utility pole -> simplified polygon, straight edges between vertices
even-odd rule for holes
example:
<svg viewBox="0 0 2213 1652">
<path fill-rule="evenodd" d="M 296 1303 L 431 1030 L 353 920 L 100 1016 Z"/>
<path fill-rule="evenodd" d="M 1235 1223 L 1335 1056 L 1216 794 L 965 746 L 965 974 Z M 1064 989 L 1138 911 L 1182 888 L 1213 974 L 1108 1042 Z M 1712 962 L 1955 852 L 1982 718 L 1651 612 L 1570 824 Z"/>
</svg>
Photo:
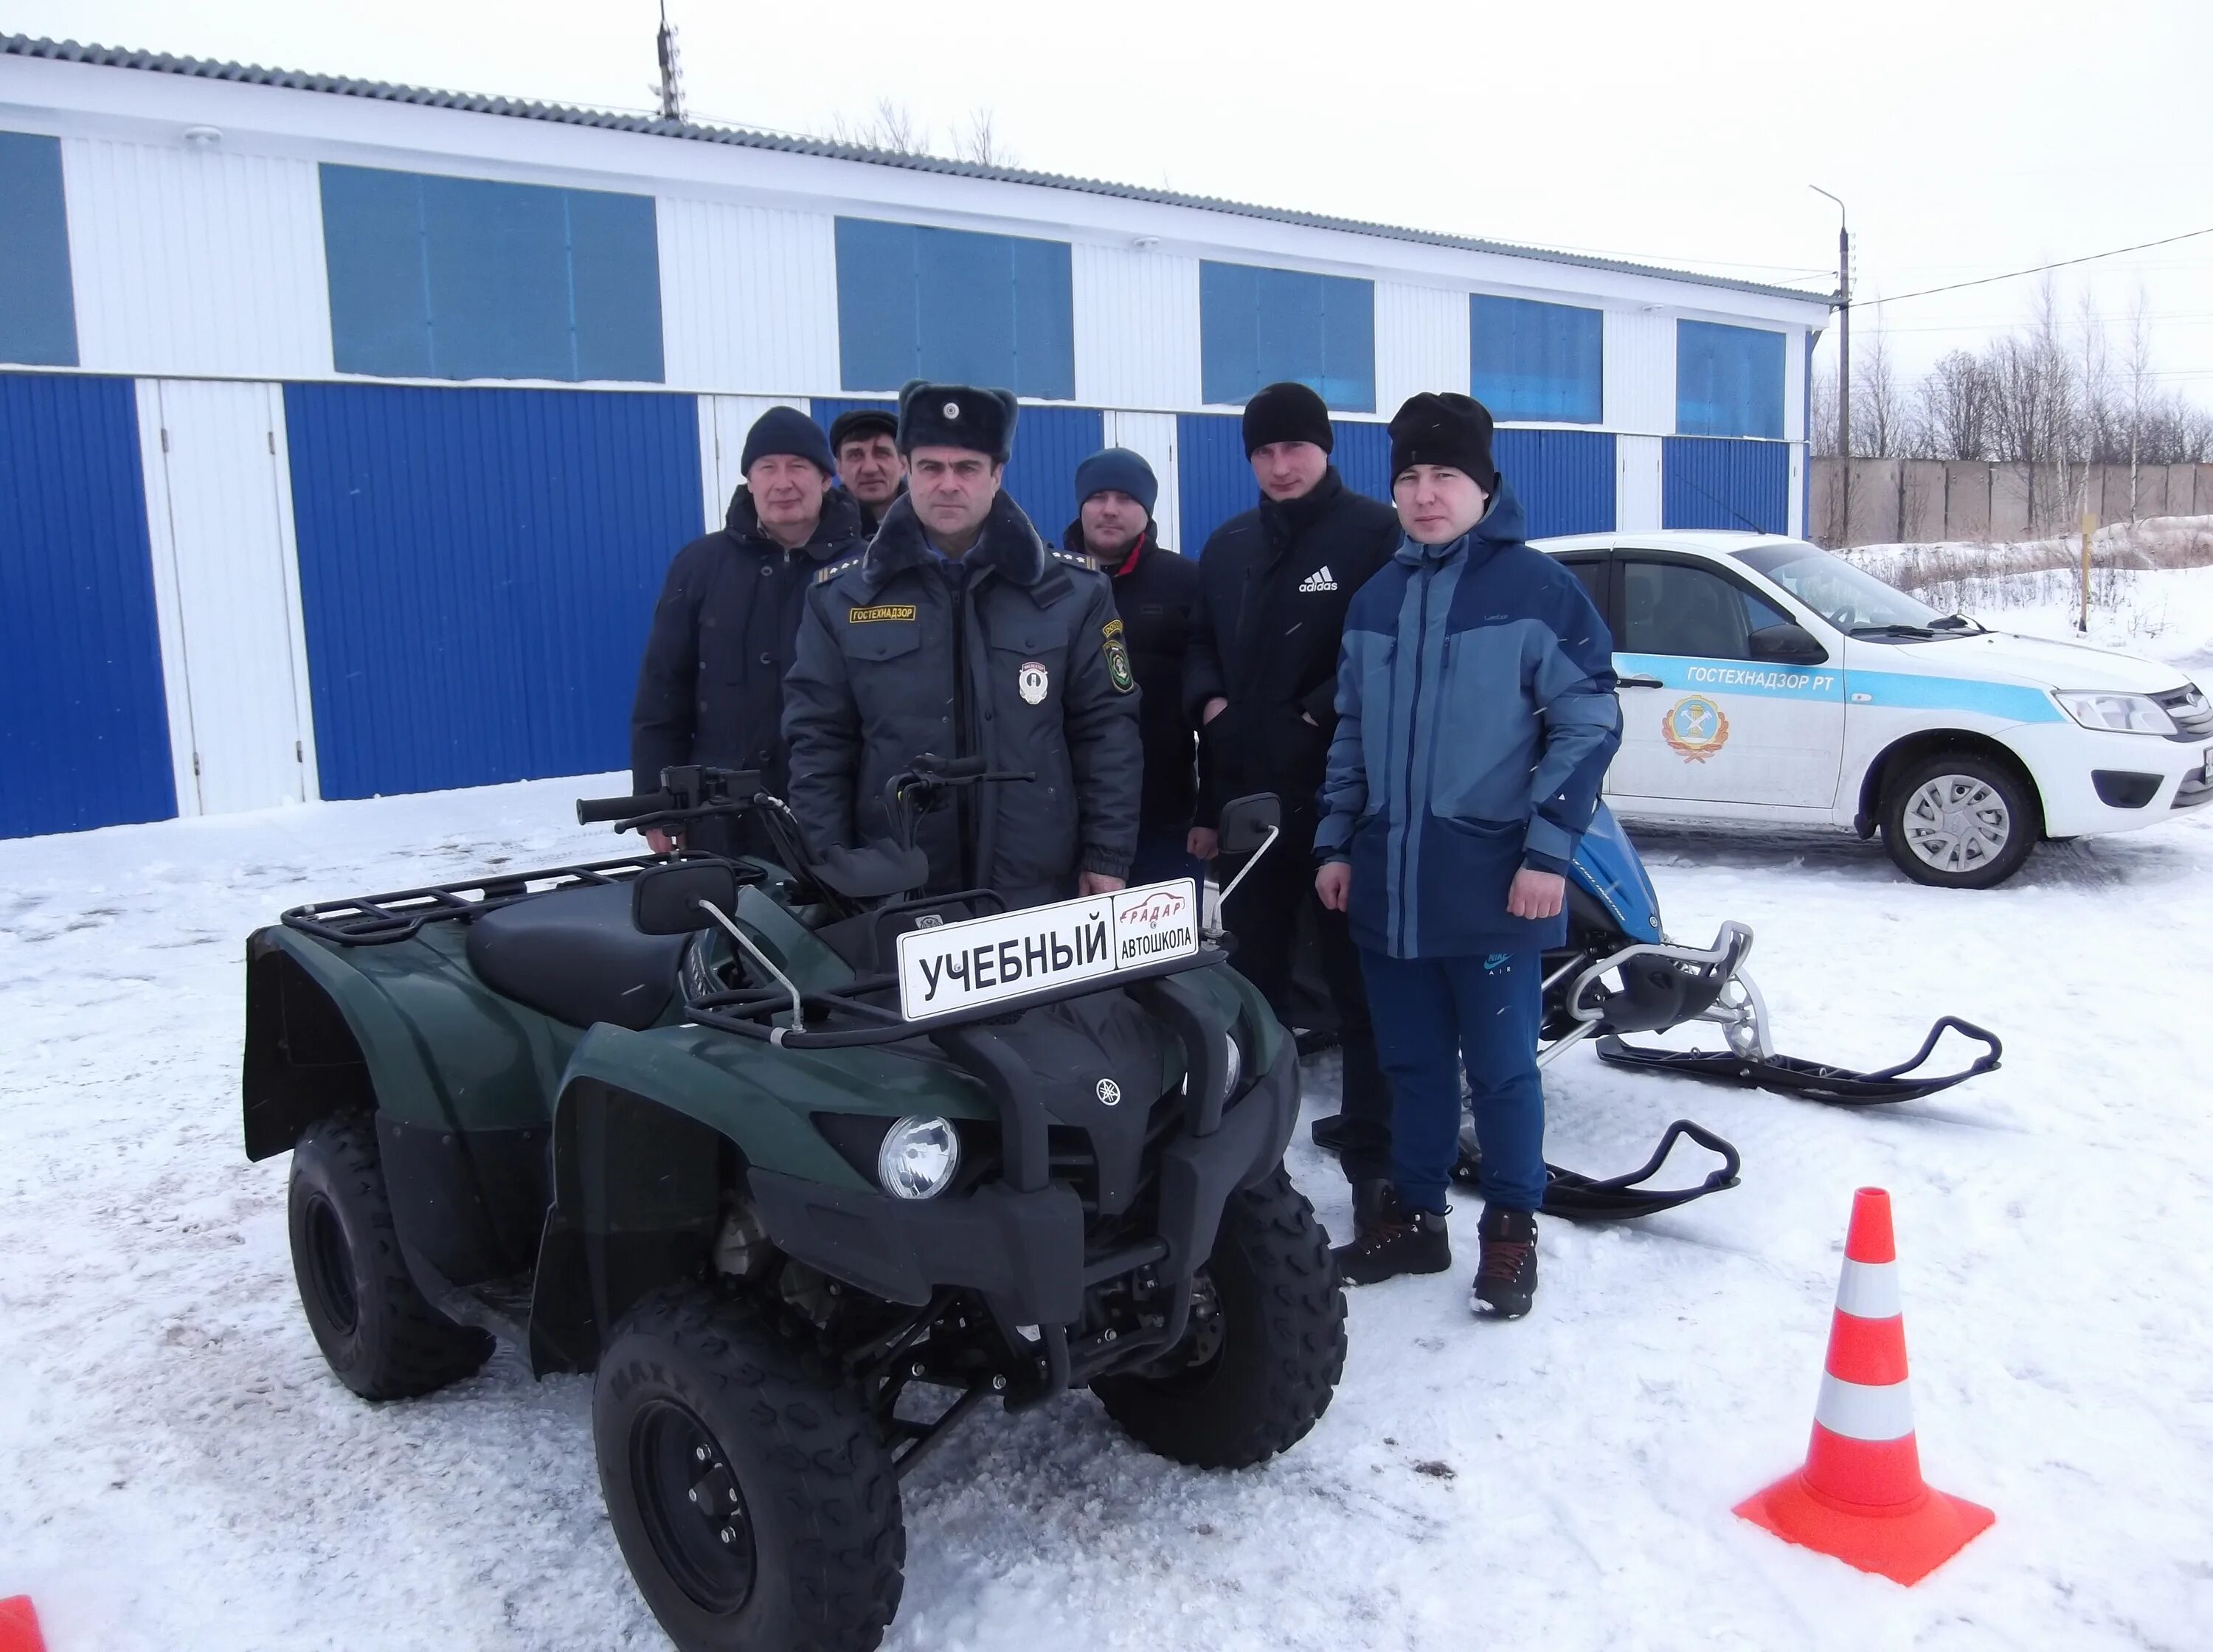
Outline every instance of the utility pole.
<svg viewBox="0 0 2213 1652">
<path fill-rule="evenodd" d="M 666 121 L 680 123 L 684 119 L 680 64 L 675 29 L 668 23 L 666 0 L 660 0 L 661 23 L 656 40 L 660 74 L 659 94 L 660 119 Z"/>
<path fill-rule="evenodd" d="M 1843 529 L 1839 539 L 1849 541 L 1850 527 L 1850 502 L 1852 448 L 1850 436 L 1851 387 L 1850 364 L 1850 245 L 1847 209 L 1841 198 L 1816 185 L 1808 187 L 1838 204 L 1840 211 L 1838 279 L 1837 295 L 1839 324 L 1838 405 L 1839 485 L 1843 504 Z"/>
</svg>

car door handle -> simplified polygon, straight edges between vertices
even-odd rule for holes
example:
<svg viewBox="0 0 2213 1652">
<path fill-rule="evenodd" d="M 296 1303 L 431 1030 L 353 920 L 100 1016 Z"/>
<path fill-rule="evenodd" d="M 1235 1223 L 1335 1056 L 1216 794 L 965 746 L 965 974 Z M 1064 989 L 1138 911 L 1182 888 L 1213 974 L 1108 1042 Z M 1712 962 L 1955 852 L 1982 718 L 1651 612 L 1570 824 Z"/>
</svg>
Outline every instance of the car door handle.
<svg viewBox="0 0 2213 1652">
<path fill-rule="evenodd" d="M 1622 688 L 1659 689 L 1666 687 L 1665 682 L 1656 678 L 1641 675 L 1625 675 L 1618 678 L 1618 686 Z"/>
</svg>

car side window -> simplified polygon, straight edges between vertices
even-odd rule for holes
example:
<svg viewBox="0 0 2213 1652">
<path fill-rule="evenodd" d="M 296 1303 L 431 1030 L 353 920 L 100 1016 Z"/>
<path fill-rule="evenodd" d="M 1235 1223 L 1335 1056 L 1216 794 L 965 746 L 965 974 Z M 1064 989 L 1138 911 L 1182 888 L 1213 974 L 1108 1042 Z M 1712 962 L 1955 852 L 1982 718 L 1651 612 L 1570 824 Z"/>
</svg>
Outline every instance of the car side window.
<svg viewBox="0 0 2213 1652">
<path fill-rule="evenodd" d="M 1602 616 L 1606 611 L 1606 587 L 1607 560 L 1602 557 L 1589 557 L 1570 559 L 1564 558 L 1563 563 L 1583 587 L 1593 604 Z"/>
<path fill-rule="evenodd" d="M 1623 625 L 1618 646 L 1625 652 L 1734 659 L 1752 658 L 1748 638 L 1753 631 L 1788 622 L 1788 616 L 1771 603 L 1714 572 L 1686 564 L 1630 559 L 1622 564 Z"/>
</svg>

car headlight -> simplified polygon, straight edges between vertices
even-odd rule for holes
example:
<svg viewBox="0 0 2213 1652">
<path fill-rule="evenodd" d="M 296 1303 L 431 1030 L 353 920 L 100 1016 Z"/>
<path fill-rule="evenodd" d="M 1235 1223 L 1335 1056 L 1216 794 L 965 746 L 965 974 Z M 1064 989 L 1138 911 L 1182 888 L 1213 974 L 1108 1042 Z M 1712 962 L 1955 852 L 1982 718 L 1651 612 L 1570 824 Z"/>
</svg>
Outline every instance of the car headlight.
<svg viewBox="0 0 2213 1652">
<path fill-rule="evenodd" d="M 2141 694 L 2090 692 L 2055 692 L 2054 698 L 2072 719 L 2085 728 L 2100 731 L 2129 732 L 2158 735 L 2174 735 L 2177 728 L 2169 714 L 2150 696 Z"/>
<path fill-rule="evenodd" d="M 1242 1061 L 1241 1052 L 1233 1032 L 1225 1035 L 1226 1074 L 1224 1090 L 1225 1099 L 1234 1098 L 1240 1090 L 1242 1076 Z"/>
<path fill-rule="evenodd" d="M 960 1164 L 960 1140 L 953 1124 L 941 1117 L 909 1116 L 898 1120 L 886 1134 L 877 1155 L 877 1180 L 885 1192 L 901 1199 L 927 1199 L 939 1195 L 950 1185 Z"/>
</svg>

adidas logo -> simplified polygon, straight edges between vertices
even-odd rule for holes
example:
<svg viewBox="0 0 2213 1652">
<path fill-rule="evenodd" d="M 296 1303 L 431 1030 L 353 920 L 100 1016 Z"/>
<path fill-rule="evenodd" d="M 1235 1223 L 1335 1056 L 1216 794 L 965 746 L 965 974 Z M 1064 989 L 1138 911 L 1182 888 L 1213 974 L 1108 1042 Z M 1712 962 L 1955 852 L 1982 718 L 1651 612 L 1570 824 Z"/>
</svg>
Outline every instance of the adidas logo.
<svg viewBox="0 0 2213 1652">
<path fill-rule="evenodd" d="M 1326 564 L 1303 581 L 1297 588 L 1300 594 L 1330 592 L 1337 590 L 1338 587 L 1329 567 Z"/>
</svg>

